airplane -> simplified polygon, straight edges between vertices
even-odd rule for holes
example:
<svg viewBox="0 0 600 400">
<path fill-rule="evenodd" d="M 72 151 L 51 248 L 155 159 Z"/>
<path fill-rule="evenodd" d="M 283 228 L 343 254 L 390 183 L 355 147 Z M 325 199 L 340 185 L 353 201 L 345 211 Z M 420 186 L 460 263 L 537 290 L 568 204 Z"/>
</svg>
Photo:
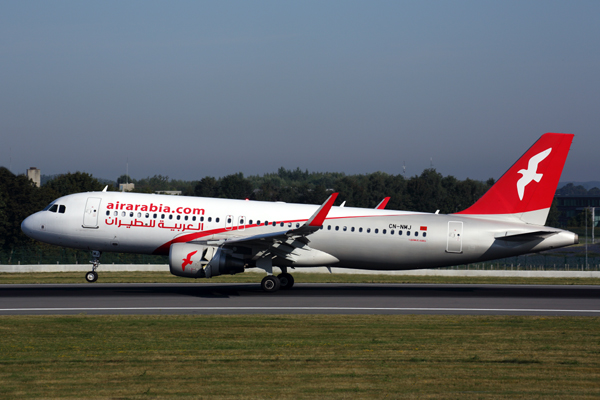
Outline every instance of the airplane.
<svg viewBox="0 0 600 400">
<path fill-rule="evenodd" d="M 85 275 L 88 282 L 96 282 L 102 252 L 120 252 L 168 255 L 170 272 L 178 277 L 207 278 L 220 275 L 242 273 L 248 268 L 256 267 L 267 272 L 261 283 L 262 290 L 270 293 L 293 287 L 294 281 L 289 269 L 320 266 L 373 270 L 407 270 L 469 264 L 578 244 L 578 235 L 565 230 L 544 226 L 574 134 L 546 133 L 473 205 L 460 212 L 449 214 L 386 210 L 387 198 L 374 209 L 333 206 L 338 194 L 333 192 L 321 206 L 315 205 L 118 192 L 91 192 L 68 195 L 57 199 L 42 210 L 26 218 L 21 225 L 22 231 L 31 238 L 55 245 L 92 251 L 92 270 Z M 274 275 L 274 266 L 282 270 L 278 276 Z"/>
</svg>

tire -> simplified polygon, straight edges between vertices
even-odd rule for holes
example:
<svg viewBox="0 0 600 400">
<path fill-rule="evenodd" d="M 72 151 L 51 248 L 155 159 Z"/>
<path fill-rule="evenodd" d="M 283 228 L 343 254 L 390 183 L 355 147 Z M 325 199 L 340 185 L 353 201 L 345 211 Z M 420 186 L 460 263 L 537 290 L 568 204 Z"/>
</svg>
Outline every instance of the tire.
<svg viewBox="0 0 600 400">
<path fill-rule="evenodd" d="M 87 272 L 85 277 L 87 281 L 91 283 L 95 282 L 98 278 L 98 274 L 94 271 Z"/>
<path fill-rule="evenodd" d="M 281 285 L 281 289 L 287 290 L 292 288 L 294 284 L 294 279 L 292 275 L 288 273 L 283 273 L 277 276 L 279 280 Z"/>
<path fill-rule="evenodd" d="M 261 283 L 261 286 L 264 291 L 268 293 L 272 293 L 276 292 L 280 289 L 281 285 L 280 280 L 275 276 L 271 275 L 264 277 Z"/>
</svg>

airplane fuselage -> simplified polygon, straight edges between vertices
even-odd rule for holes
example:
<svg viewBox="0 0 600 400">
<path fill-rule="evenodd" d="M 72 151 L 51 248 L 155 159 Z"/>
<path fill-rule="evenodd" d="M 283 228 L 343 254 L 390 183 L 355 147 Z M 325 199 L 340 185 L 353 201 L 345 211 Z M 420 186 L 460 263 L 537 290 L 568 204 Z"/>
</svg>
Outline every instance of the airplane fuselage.
<svg viewBox="0 0 600 400">
<path fill-rule="evenodd" d="M 268 234 L 287 231 L 300 226 L 319 208 L 315 205 L 292 204 L 252 201 L 114 192 L 90 192 L 65 196 L 55 200 L 56 211 L 45 210 L 30 216 L 23 224 L 23 229 L 30 237 L 56 245 L 87 250 L 168 255 L 172 244 L 198 241 L 219 243 L 241 236 Z M 344 207 L 332 207 L 321 228 L 310 236 L 310 248 L 332 256 L 302 258 L 293 263 L 284 257 L 273 257 L 273 265 L 300 267 L 327 265 L 351 268 L 381 270 L 395 270 L 438 267 L 478 262 L 566 246 L 577 242 L 577 235 L 567 231 L 514 221 L 499 221 L 479 217 Z M 535 240 L 504 240 L 505 233 L 545 232 L 550 233 Z"/>
</svg>

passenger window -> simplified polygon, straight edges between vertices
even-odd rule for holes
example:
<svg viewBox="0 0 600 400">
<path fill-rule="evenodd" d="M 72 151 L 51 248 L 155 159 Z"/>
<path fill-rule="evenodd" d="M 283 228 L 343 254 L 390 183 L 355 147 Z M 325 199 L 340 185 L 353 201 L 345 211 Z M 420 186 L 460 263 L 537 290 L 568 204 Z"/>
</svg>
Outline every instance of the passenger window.
<svg viewBox="0 0 600 400">
<path fill-rule="evenodd" d="M 231 218 L 228 218 L 227 221 L 227 223 L 231 223 L 232 222 Z"/>
<path fill-rule="evenodd" d="M 253 224 L 253 220 L 249 220 L 249 225 L 252 225 Z"/>
<path fill-rule="evenodd" d="M 416 231 L 415 232 L 415 236 L 418 236 L 418 233 L 420 232 Z"/>
<path fill-rule="evenodd" d="M 177 215 L 177 220 L 180 220 L 181 218 L 181 216 L 179 215 Z"/>
<path fill-rule="evenodd" d="M 300 226 L 300 224 L 298 223 L 296 223 L 296 228 L 299 228 Z"/>
<path fill-rule="evenodd" d="M 118 211 L 114 211 L 114 216 L 118 216 Z"/>
<path fill-rule="evenodd" d="M 157 214 L 153 214 L 153 218 L 156 219 L 157 218 Z"/>
<path fill-rule="evenodd" d="M 281 222 L 280 225 L 280 227 L 284 227 L 284 222 Z"/>
<path fill-rule="evenodd" d="M 343 228 L 344 233 L 346 230 L 347 232 L 347 228 L 345 225 Z"/>
<path fill-rule="evenodd" d="M 161 214 L 161 219 L 165 219 L 165 214 Z"/>
<path fill-rule="evenodd" d="M 292 223 L 290 223 L 292 222 L 288 223 L 288 227 L 291 228 L 292 227 Z"/>
<path fill-rule="evenodd" d="M 366 232 L 369 233 L 370 233 L 371 229 L 369 228 L 367 228 Z"/>
<path fill-rule="evenodd" d="M 145 218 L 149 218 L 149 213 L 146 213 L 145 216 Z"/>
<path fill-rule="evenodd" d="M 132 212 L 130 212 L 129 216 L 131 219 L 134 215 L 134 213 Z"/>
<path fill-rule="evenodd" d="M 122 213 L 122 217 L 126 217 L 126 213 L 124 210 Z"/>
<path fill-rule="evenodd" d="M 386 232 L 386 229 L 383 229 L 382 233 L 385 234 L 386 234 L 387 230 Z"/>
<path fill-rule="evenodd" d="M 363 232 L 363 228 L 361 226 L 359 229 L 359 233 L 362 233 Z"/>
<path fill-rule="evenodd" d="M 376 228 L 374 231 L 375 234 L 379 233 L 379 230 Z"/>
<path fill-rule="evenodd" d="M 137 218 L 141 218 L 142 215 L 139 211 L 137 214 Z"/>
<path fill-rule="evenodd" d="M 403 233 L 403 231 L 399 231 L 398 234 L 400 237 Z"/>
<path fill-rule="evenodd" d="M 106 215 L 109 216 L 110 215 L 110 211 L 106 211 Z"/>
<path fill-rule="evenodd" d="M 331 230 L 331 225 L 328 225 L 327 229 L 330 230 Z"/>
<path fill-rule="evenodd" d="M 55 204 L 51 206 L 48 211 L 56 213 L 54 212 L 57 212 L 58 206 L 59 205 Z"/>
<path fill-rule="evenodd" d="M 242 219 L 240 219 L 240 225 L 243 225 L 244 224 L 244 220 Z"/>
<path fill-rule="evenodd" d="M 221 220 L 220 219 L 218 216 L 215 220 L 216 224 L 217 223 Z"/>
<path fill-rule="evenodd" d="M 261 221 L 259 220 L 257 220 L 256 225 L 260 225 L 261 223 Z"/>
<path fill-rule="evenodd" d="M 201 223 L 202 222 L 204 221 L 204 217 L 202 215 L 200 218 Z M 193 220 L 194 222 L 196 217 L 194 215 Z"/>
<path fill-rule="evenodd" d="M 272 226 L 276 226 L 277 223 L 274 221 L 272 222 Z"/>
<path fill-rule="evenodd" d="M 173 215 L 171 214 L 169 214 L 169 220 L 172 220 L 173 219 Z"/>
<path fill-rule="evenodd" d="M 422 236 L 425 237 L 426 237 L 427 233 L 428 232 L 423 232 Z"/>
<path fill-rule="evenodd" d="M 211 222 L 212 220 L 211 216 L 210 218 L 209 216 L 207 219 L 208 222 Z"/>
<path fill-rule="evenodd" d="M 410 236 L 411 233 L 409 232 L 411 231 L 407 231 L 407 236 Z"/>
<path fill-rule="evenodd" d="M 193 216 L 192 219 L 192 221 L 196 221 L 196 216 Z M 201 221 L 203 221 L 203 217 L 201 217 Z"/>
<path fill-rule="evenodd" d="M 354 232 L 355 231 L 355 227 L 351 227 L 351 232 Z"/>
<path fill-rule="evenodd" d="M 188 221 L 189 217 L 186 215 L 184 218 L 185 221 Z"/>
<path fill-rule="evenodd" d="M 339 231 L 339 226 L 336 226 L 335 229 L 337 231 Z"/>
<path fill-rule="evenodd" d="M 265 226 L 268 226 L 269 224 L 268 220 L 267 222 L 266 220 L 264 223 Z"/>
<path fill-rule="evenodd" d="M 393 230 L 391 230 L 390 233 L 392 235 L 396 232 Z"/>
</svg>

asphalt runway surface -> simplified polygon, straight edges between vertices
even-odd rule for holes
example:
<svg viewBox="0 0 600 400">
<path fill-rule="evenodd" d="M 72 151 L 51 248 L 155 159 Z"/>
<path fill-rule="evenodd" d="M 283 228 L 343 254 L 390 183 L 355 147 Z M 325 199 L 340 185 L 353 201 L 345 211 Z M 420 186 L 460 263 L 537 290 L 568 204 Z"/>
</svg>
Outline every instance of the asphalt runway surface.
<svg viewBox="0 0 600 400">
<path fill-rule="evenodd" d="M 0 315 L 41 315 L 96 314 L 126 315 L 131 314 L 435 314 L 600 316 L 600 286 L 524 285 L 380 284 L 296 284 L 293 289 L 269 294 L 262 291 L 259 284 L 230 283 L 148 284 L 100 284 L 76 284 L 0 285 Z"/>
</svg>

